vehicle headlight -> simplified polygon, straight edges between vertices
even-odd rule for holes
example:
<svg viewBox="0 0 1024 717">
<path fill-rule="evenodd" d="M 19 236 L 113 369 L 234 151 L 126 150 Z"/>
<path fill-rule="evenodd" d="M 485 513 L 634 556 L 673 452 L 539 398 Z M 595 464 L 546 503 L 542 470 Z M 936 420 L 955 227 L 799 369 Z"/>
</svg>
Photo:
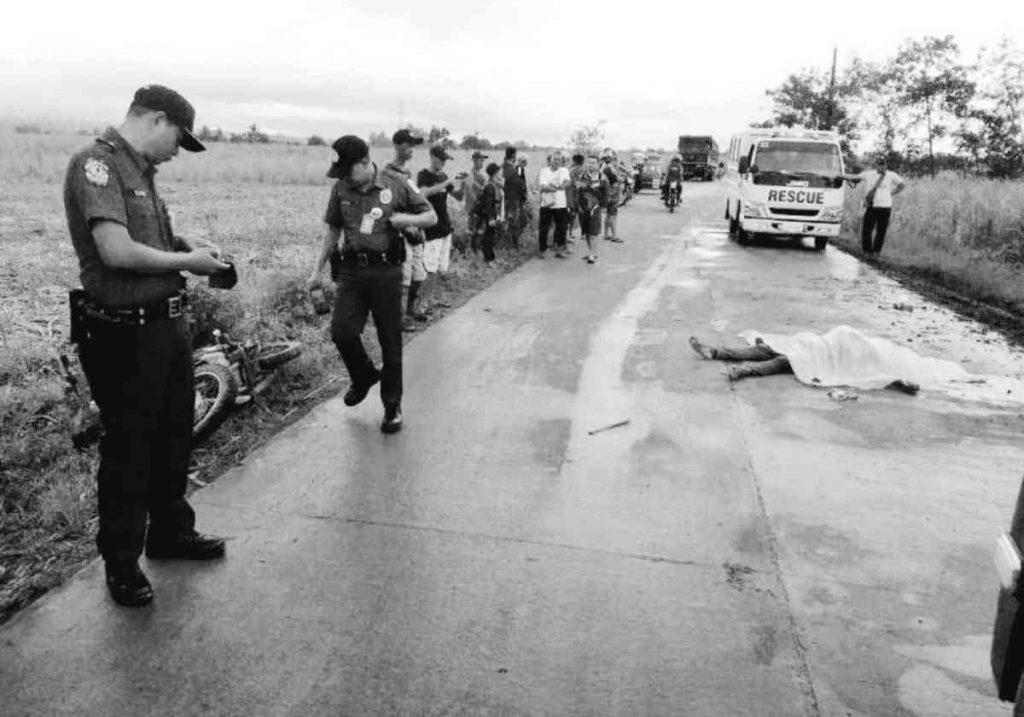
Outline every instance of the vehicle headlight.
<svg viewBox="0 0 1024 717">
<path fill-rule="evenodd" d="M 768 216 L 768 213 L 766 204 L 761 202 L 746 202 L 743 206 L 743 216 L 747 218 L 763 218 Z"/>
<path fill-rule="evenodd" d="M 819 215 L 822 221 L 831 222 L 839 222 L 843 221 L 844 215 L 844 209 L 840 206 L 830 206 L 824 208 Z"/>
</svg>

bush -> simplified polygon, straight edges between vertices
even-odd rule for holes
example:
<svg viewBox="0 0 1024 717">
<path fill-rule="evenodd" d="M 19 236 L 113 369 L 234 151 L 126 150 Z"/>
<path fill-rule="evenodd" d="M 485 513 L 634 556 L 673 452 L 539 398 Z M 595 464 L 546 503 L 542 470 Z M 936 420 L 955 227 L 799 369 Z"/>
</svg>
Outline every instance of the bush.
<svg viewBox="0 0 1024 717">
<path fill-rule="evenodd" d="M 327 144 L 323 138 L 318 135 L 313 135 L 308 139 L 307 144 L 309 146 L 326 146 Z"/>
</svg>

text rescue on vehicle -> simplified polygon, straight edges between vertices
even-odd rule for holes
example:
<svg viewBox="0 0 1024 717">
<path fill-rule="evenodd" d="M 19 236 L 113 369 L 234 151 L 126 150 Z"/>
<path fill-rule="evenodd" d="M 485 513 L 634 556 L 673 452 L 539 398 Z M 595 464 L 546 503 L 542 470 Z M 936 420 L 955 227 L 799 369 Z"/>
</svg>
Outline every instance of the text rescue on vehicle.
<svg viewBox="0 0 1024 717">
<path fill-rule="evenodd" d="M 816 204 L 824 205 L 825 201 L 825 192 L 812 192 L 789 190 L 769 190 L 768 194 L 767 201 L 790 202 Z"/>
</svg>

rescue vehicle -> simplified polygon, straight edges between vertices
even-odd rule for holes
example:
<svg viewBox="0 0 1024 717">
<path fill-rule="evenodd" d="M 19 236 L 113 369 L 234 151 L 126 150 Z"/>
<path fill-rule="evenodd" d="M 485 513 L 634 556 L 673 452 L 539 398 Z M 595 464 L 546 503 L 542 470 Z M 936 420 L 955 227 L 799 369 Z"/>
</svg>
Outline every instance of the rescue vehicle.
<svg viewBox="0 0 1024 717">
<path fill-rule="evenodd" d="M 751 128 L 732 137 L 727 153 L 725 178 L 727 195 L 725 211 L 730 233 L 742 244 L 748 243 L 752 237 L 813 238 L 816 251 L 824 251 L 830 238 L 840 233 L 844 212 L 844 168 L 839 135 L 831 131 L 790 128 Z"/>
</svg>

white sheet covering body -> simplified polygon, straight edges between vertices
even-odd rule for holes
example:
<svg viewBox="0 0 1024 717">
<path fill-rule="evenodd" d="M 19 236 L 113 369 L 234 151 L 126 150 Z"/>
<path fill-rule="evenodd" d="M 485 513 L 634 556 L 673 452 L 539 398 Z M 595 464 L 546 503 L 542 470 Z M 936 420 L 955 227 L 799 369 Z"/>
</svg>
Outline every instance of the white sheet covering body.
<svg viewBox="0 0 1024 717">
<path fill-rule="evenodd" d="M 776 352 L 787 356 L 798 380 L 812 386 L 846 386 L 868 390 L 884 388 L 897 379 L 913 382 L 925 389 L 942 390 L 948 389 L 951 382 L 965 382 L 973 377 L 957 363 L 920 356 L 912 350 L 881 338 L 872 338 L 849 326 L 841 325 L 824 334 L 804 333 L 793 335 L 766 334 L 752 329 L 738 334 L 752 346 L 759 338 Z"/>
</svg>

